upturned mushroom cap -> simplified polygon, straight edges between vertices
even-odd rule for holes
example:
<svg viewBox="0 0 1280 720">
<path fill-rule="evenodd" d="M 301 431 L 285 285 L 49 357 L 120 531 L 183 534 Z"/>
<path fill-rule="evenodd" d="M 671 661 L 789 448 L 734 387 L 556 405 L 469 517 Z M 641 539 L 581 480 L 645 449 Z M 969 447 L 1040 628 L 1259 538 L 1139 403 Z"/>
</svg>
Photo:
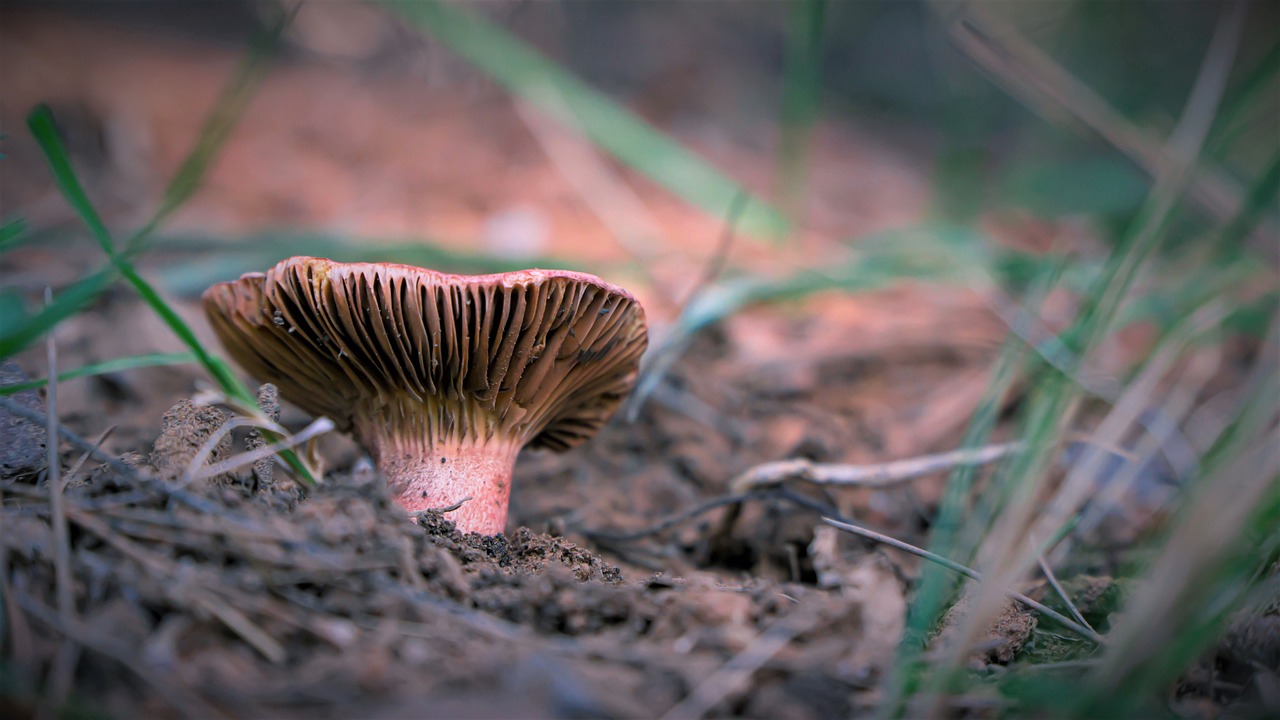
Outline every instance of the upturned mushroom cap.
<svg viewBox="0 0 1280 720">
<path fill-rule="evenodd" d="M 628 292 L 585 273 L 533 270 L 478 276 L 453 275 L 405 265 L 382 263 L 339 263 L 319 258 L 293 257 L 266 271 L 212 286 L 203 296 L 206 313 L 227 351 L 253 376 L 277 385 L 282 396 L 312 414 L 328 416 L 343 430 L 351 429 L 376 457 L 387 435 L 397 439 L 397 453 L 407 442 L 425 451 L 442 444 L 526 446 L 563 451 L 589 438 L 604 424 L 634 384 L 639 359 L 648 342 L 642 308 Z"/>
</svg>

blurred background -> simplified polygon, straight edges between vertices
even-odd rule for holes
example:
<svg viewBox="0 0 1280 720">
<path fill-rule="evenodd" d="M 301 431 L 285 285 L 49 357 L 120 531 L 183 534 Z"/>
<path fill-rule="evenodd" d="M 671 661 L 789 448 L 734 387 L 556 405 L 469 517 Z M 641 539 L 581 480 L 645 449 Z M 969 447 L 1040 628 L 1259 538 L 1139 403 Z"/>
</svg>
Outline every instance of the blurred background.
<svg viewBox="0 0 1280 720">
<path fill-rule="evenodd" d="M 115 242 L 208 347 L 217 348 L 194 300 L 208 286 L 298 254 L 403 262 L 455 272 L 494 272 L 534 266 L 583 269 L 634 290 L 647 308 L 653 340 L 630 421 L 651 398 L 712 436 L 716 450 L 674 459 L 663 490 L 630 501 L 655 512 L 690 501 L 755 462 L 799 455 L 820 461 L 874 462 L 955 447 L 988 389 L 998 349 L 1009 337 L 1032 343 L 1052 367 L 1076 368 L 1093 397 L 1114 400 L 1160 343 L 1204 310 L 1222 360 L 1194 380 L 1206 398 L 1236 386 L 1255 359 L 1277 297 L 1280 160 L 1280 12 L 1274 4 L 1059 2 L 802 2 L 329 3 L 7 2 L 0 6 L 0 213 L 6 229 L 0 267 L 0 349 L 39 375 L 42 332 L 58 323 L 63 368 L 115 363 L 63 392 L 59 408 L 88 433 L 119 425 L 108 445 L 121 452 L 148 446 L 164 408 L 199 384 L 181 340 L 121 284 L 100 284 L 104 258 L 59 188 L 27 119 L 39 105 Z M 349 466 L 359 450 L 335 436 L 332 467 Z M 668 443 L 630 447 L 639 467 Z M 59 301 L 41 309 L 46 285 Z M 1106 308 L 1111 289 L 1129 294 Z M 1036 387 L 1034 369 L 1016 387 Z"/>
<path fill-rule="evenodd" d="M 942 328 L 994 349 L 1013 316 L 1009 301 L 1049 259 L 1074 258 L 1043 319 L 1060 331 L 1111 249 L 1133 233 L 1155 181 L 1182 163 L 1165 142 L 1179 122 L 1226 6 L 1208 2 L 805 2 L 492 2 L 475 3 L 7 2 L 0 6 L 1 211 L 11 252 L 1 262 L 7 355 L 29 344 L 42 326 L 34 316 L 43 287 L 68 288 L 102 261 L 57 188 L 24 118 L 40 102 L 47 105 L 89 197 L 122 239 L 141 227 L 138 260 L 163 293 L 192 299 L 208 285 L 298 254 L 399 261 L 470 273 L 540 266 L 579 268 L 633 288 L 645 303 L 659 341 L 683 310 L 687 331 L 730 318 L 751 353 L 785 355 L 787 336 L 735 317 L 746 306 L 821 293 L 810 310 L 828 315 L 827 353 L 939 340 Z M 1230 286 L 1233 313 L 1275 300 L 1278 68 L 1275 5 L 1255 2 L 1229 52 L 1200 159 L 1161 227 L 1160 272 L 1144 272 L 1143 306 L 1114 350 L 1101 356 L 1107 372 L 1124 372 L 1168 326 L 1213 292 Z M 85 362 L 182 347 L 162 327 L 152 337 L 86 339 Z M 831 289 L 868 291 L 913 277 L 929 283 L 853 301 Z M 701 305 L 688 300 L 713 275 L 733 288 Z"/>
</svg>

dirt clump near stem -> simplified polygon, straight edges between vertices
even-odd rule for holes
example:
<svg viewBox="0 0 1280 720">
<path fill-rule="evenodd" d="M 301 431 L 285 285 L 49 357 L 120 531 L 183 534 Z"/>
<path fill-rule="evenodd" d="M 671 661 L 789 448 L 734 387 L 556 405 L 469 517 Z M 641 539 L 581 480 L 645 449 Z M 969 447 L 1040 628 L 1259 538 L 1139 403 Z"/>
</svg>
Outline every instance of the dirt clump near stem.
<svg viewBox="0 0 1280 720">
<path fill-rule="evenodd" d="M 163 481 L 174 482 L 182 478 L 205 444 L 231 417 L 229 413 L 215 406 L 197 404 L 188 399 L 182 399 L 163 415 L 161 433 L 155 442 L 149 461 Z M 205 462 L 216 463 L 227 458 L 231 454 L 232 438 L 228 432 L 213 448 Z"/>
</svg>

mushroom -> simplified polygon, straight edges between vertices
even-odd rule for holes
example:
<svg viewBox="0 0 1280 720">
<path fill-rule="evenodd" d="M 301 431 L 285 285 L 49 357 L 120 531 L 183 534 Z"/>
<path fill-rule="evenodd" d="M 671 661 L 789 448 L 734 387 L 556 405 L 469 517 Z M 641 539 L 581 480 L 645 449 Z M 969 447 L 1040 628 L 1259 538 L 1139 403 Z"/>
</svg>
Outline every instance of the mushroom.
<svg viewBox="0 0 1280 720">
<path fill-rule="evenodd" d="M 342 263 L 312 257 L 293 257 L 266 271 L 209 287 L 203 297 L 206 314 L 228 353 L 253 376 L 277 386 L 282 396 L 312 414 L 327 416 L 368 450 L 404 508 L 412 512 L 461 505 L 449 514 L 460 530 L 496 535 L 504 529 L 515 457 L 524 446 L 564 451 L 595 435 L 632 387 L 647 340 L 643 309 L 628 292 L 585 273 L 533 270 L 476 276 L 455 275 L 405 265 L 385 263 Z"/>
</svg>

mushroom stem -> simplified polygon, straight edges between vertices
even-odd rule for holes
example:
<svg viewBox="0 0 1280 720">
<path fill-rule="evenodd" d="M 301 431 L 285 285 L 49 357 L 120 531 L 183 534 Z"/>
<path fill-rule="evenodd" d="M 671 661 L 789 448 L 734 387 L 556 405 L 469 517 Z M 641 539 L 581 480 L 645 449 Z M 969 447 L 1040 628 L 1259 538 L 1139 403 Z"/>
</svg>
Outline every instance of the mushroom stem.
<svg viewBox="0 0 1280 720">
<path fill-rule="evenodd" d="M 411 512 L 449 507 L 468 497 L 457 509 L 447 513 L 446 517 L 455 523 L 459 531 L 493 535 L 503 533 L 507 514 L 514 463 L 520 448 L 519 444 L 496 441 L 482 442 L 436 442 L 424 450 L 422 439 L 398 437 L 384 434 L 368 443 L 379 469 L 386 479 L 400 506 Z"/>
</svg>

